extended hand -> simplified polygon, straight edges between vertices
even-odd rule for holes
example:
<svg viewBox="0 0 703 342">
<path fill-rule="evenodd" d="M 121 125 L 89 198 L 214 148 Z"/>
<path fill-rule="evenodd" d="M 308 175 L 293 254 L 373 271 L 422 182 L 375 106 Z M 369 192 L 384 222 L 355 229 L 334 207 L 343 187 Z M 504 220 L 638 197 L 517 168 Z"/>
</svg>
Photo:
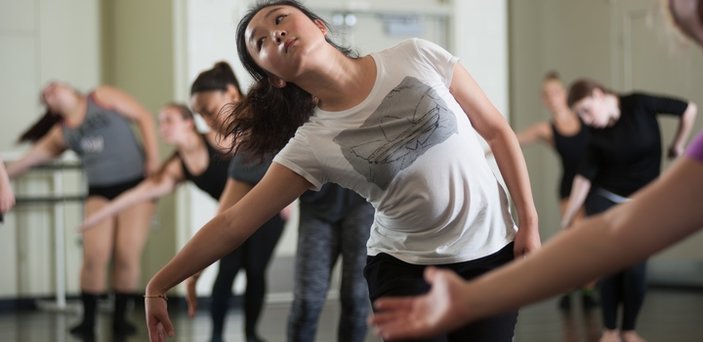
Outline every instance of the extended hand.
<svg viewBox="0 0 703 342">
<path fill-rule="evenodd" d="M 166 299 L 161 298 L 145 298 L 145 311 L 146 321 L 148 329 L 149 339 L 150 342 L 161 342 L 165 341 L 167 337 L 171 337 L 175 335 L 173 326 L 168 315 Z"/>
<path fill-rule="evenodd" d="M 469 319 L 467 311 L 472 308 L 465 308 L 461 299 L 464 281 L 452 271 L 428 267 L 425 271 L 425 278 L 431 285 L 431 291 L 425 295 L 417 296 L 389 298 L 381 298 L 375 301 L 374 306 L 376 313 L 369 319 L 369 323 L 375 327 L 374 332 L 385 340 L 403 339 L 435 336 L 460 326 Z"/>
</svg>

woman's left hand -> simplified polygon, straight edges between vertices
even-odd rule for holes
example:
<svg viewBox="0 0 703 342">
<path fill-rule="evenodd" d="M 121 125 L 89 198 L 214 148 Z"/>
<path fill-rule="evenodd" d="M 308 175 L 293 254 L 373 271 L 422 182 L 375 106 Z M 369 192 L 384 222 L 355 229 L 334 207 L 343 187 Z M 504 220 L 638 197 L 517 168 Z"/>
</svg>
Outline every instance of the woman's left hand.
<svg viewBox="0 0 703 342">
<path fill-rule="evenodd" d="M 530 227 L 520 226 L 515 236 L 514 245 L 514 256 L 516 257 L 525 255 L 530 252 L 537 250 L 541 247 L 541 242 L 539 234 L 538 227 Z"/>
<path fill-rule="evenodd" d="M 163 298 L 145 298 L 145 313 L 148 332 L 150 342 L 165 342 L 167 337 L 171 337 L 175 335 L 173 326 L 170 320 L 167 310 L 167 301 Z"/>
</svg>

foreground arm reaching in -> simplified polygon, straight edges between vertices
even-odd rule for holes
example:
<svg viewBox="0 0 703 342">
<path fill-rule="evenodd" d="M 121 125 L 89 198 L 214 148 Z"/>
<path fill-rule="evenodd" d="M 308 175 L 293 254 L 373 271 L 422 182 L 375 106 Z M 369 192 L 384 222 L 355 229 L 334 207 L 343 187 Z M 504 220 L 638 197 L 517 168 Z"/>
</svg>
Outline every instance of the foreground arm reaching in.
<svg viewBox="0 0 703 342">
<path fill-rule="evenodd" d="M 562 293 L 595 278 L 634 263 L 698 231 L 703 225 L 703 213 L 698 208 L 703 200 L 703 163 L 689 158 L 683 158 L 659 179 L 636 194 L 632 200 L 600 215 L 594 216 L 575 225 L 573 229 L 558 235 L 540 250 L 471 282 L 465 282 L 450 272 L 433 268 L 426 269 L 425 277 L 432 285 L 431 292 L 423 296 L 400 298 L 385 298 L 373 303 L 378 311 L 369 321 L 375 326 L 376 333 L 386 339 L 428 336 L 460 326 L 475 319 L 506 311 Z M 626 244 L 630 247 L 622 248 Z"/>
</svg>

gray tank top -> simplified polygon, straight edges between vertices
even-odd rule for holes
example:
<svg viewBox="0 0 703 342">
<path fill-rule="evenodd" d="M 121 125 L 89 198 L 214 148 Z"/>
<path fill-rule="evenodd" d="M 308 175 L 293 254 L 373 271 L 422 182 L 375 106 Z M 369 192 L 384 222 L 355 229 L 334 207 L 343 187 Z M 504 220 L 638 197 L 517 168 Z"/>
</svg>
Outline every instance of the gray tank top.
<svg viewBox="0 0 703 342">
<path fill-rule="evenodd" d="M 63 138 L 68 147 L 80 156 L 86 174 L 88 185 L 93 186 L 110 186 L 143 177 L 145 171 L 143 151 L 134 134 L 129 120 L 113 109 L 103 107 L 96 103 L 91 93 L 87 98 L 87 111 L 83 122 L 76 128 L 63 127 Z"/>
</svg>

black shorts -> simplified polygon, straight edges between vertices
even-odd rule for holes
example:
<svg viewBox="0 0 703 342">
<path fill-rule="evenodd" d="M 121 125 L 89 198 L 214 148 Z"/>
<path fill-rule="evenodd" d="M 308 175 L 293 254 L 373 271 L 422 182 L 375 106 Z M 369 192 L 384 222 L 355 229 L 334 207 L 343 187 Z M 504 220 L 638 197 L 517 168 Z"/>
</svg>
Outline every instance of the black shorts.
<svg viewBox="0 0 703 342">
<path fill-rule="evenodd" d="M 372 302 L 380 297 L 389 296 L 403 296 L 424 294 L 430 290 L 430 286 L 424 279 L 424 270 L 426 266 L 407 263 L 384 253 L 373 256 L 368 256 L 364 274 L 367 280 L 370 298 Z M 475 321 L 447 334 L 426 339 L 418 339 L 417 341 L 437 341 L 508 342 L 512 342 L 517 318 L 517 310 Z M 452 264 L 436 265 L 436 267 L 452 270 L 466 280 L 474 278 L 508 263 L 514 259 L 512 242 L 499 251 L 488 256 L 474 260 Z"/>
<path fill-rule="evenodd" d="M 111 185 L 105 186 L 95 186 L 89 185 L 88 190 L 88 197 L 99 196 L 97 197 L 102 197 L 108 200 L 112 200 L 124 192 L 134 187 L 143 181 L 145 177 L 138 177 L 138 178 L 131 180 Z"/>
</svg>

